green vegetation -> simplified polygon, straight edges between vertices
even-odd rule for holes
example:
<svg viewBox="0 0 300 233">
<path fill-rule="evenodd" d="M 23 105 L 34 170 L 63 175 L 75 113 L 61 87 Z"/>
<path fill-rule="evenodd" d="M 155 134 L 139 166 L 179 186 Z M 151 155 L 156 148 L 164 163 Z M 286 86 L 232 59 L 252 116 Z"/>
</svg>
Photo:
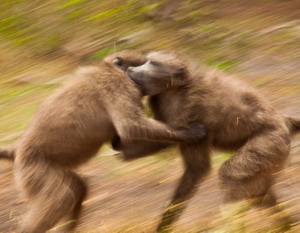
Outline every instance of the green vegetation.
<svg viewBox="0 0 300 233">
<path fill-rule="evenodd" d="M 300 68 L 299 21 L 293 1 L 265 1 L 253 0 L 248 3 L 244 3 L 234 0 L 227 1 L 187 0 L 182 1 L 177 5 L 171 0 L 45 0 L 41 1 L 29 0 L 0 0 L 0 7 L 0 125 L 0 146 L 14 142 L 22 134 L 40 103 L 72 73 L 78 66 L 89 62 L 96 63 L 110 53 L 125 49 L 139 49 L 145 51 L 161 49 L 175 49 L 185 52 L 193 59 L 208 65 L 236 74 L 258 88 L 271 99 L 277 108 L 285 110 L 290 106 L 300 106 L 299 97 L 299 72 Z M 95 158 L 89 166 L 105 164 L 104 169 L 93 173 L 93 179 L 115 182 L 121 179 L 129 180 L 134 176 L 156 178 L 150 185 L 169 184 L 180 176 L 180 161 L 177 150 L 171 149 L 149 158 L 135 162 L 131 165 L 107 156 Z M 225 232 L 224 227 L 229 233 L 244 232 L 293 232 L 284 229 L 285 224 L 259 224 L 262 216 L 270 216 L 271 222 L 277 220 L 280 216 L 270 213 L 253 214 L 243 207 L 238 213 L 236 218 L 224 223 L 219 216 L 212 220 L 211 215 L 207 218 L 187 223 L 192 232 Z M 128 217 L 116 232 L 141 232 L 150 227 L 147 221 L 137 223 Z M 213 168 L 212 176 L 216 175 L 217 168 L 233 154 L 217 153 L 213 158 Z M 177 165 L 174 173 L 167 175 L 164 168 Z M 107 146 L 100 152 L 104 155 L 109 150 Z M 151 117 L 151 112 L 147 106 L 145 113 Z M 110 224 L 107 229 L 115 229 L 114 224 Z M 178 228 L 178 232 L 185 228 Z"/>
</svg>

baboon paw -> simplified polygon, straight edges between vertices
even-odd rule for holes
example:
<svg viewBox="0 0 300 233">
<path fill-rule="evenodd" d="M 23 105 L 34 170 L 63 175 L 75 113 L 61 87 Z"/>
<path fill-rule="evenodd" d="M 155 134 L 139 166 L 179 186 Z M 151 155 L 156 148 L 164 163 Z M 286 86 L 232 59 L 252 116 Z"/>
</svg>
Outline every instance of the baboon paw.
<svg viewBox="0 0 300 233">
<path fill-rule="evenodd" d="M 187 135 L 186 142 L 186 143 L 191 144 L 196 143 L 204 139 L 207 133 L 205 126 L 201 124 L 199 124 L 195 126 L 184 130 L 186 135 Z"/>
</svg>

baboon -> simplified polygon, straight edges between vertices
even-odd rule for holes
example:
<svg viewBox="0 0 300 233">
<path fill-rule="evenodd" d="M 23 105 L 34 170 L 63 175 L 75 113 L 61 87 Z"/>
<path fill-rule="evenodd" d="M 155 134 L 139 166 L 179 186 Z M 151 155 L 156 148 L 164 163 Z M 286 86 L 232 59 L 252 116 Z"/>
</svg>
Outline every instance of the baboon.
<svg viewBox="0 0 300 233">
<path fill-rule="evenodd" d="M 180 144 L 180 150 L 185 166 L 185 170 L 170 204 L 165 211 L 157 231 L 167 231 L 182 212 L 188 199 L 192 196 L 196 189 L 196 185 L 203 179 L 210 169 L 210 155 L 212 148 L 229 151 L 235 151 L 234 155 L 223 164 L 219 172 L 220 183 L 224 192 L 224 203 L 247 198 L 262 200 L 259 204 L 271 205 L 276 203 L 276 199 L 271 189 L 274 179 L 273 174 L 282 167 L 289 154 L 290 148 L 290 136 L 300 130 L 300 119 L 284 116 L 275 110 L 266 99 L 259 94 L 256 90 L 239 80 L 229 77 L 219 71 L 202 67 L 185 59 L 171 51 L 159 51 L 148 54 L 146 63 L 137 67 L 129 67 L 127 73 L 130 77 L 139 87 L 144 95 L 150 95 L 150 104 L 156 119 L 174 126 L 185 127 L 200 123 L 208 129 L 206 139 L 196 144 Z M 145 156 L 168 146 L 169 144 L 140 142 L 127 143 L 119 142 L 124 158 L 128 160 Z"/>
<path fill-rule="evenodd" d="M 17 143 L 9 148 L 1 148 L 1 157 L 14 159 L 16 181 L 29 205 L 29 210 L 25 215 L 19 230 L 25 233 L 40 233 L 45 232 L 51 228 L 63 217 L 69 217 L 72 223 L 68 225 L 67 231 L 73 230 L 80 213 L 82 202 L 86 196 L 87 190 L 86 184 L 72 169 L 94 156 L 104 142 L 111 141 L 118 135 L 122 140 L 137 139 L 178 143 L 194 143 L 203 138 L 205 131 L 201 124 L 189 129 L 183 129 L 177 130 L 144 116 L 141 100 L 141 94 L 134 83 L 126 75 L 124 71 L 130 65 L 142 65 L 145 61 L 145 57 L 135 52 L 124 51 L 107 57 L 97 66 L 84 67 L 75 73 L 75 77 L 52 95 L 41 105 L 26 131 Z"/>
</svg>

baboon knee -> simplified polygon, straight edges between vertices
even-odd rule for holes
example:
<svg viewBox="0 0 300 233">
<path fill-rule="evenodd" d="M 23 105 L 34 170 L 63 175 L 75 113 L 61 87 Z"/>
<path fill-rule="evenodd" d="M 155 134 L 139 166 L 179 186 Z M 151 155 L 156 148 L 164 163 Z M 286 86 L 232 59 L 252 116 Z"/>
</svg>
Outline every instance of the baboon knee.
<svg viewBox="0 0 300 233">
<path fill-rule="evenodd" d="M 273 173 L 281 169 L 287 157 L 288 153 L 288 148 L 279 148 L 282 146 L 274 145 L 270 143 L 270 145 L 264 145 L 259 148 L 251 145 L 247 145 L 236 154 L 226 161 L 224 162 L 219 171 L 219 176 L 220 180 L 226 182 L 227 180 L 240 181 L 252 179 L 258 176 L 263 173 Z"/>
<path fill-rule="evenodd" d="M 245 177 L 246 175 L 245 173 L 238 175 L 240 174 L 237 174 L 239 170 L 237 169 L 235 169 L 235 167 L 232 162 L 231 159 L 228 160 L 224 162 L 219 170 L 218 175 L 221 182 L 235 181 L 242 180 L 238 178 L 241 177 Z"/>
<path fill-rule="evenodd" d="M 227 201 L 232 201 L 240 199 L 248 198 L 252 198 L 263 197 L 268 191 L 272 185 L 273 183 L 273 178 L 271 174 L 265 173 L 260 173 L 253 177 L 246 179 L 242 180 L 226 179 L 221 180 L 220 185 L 225 194 L 225 200 L 227 197 Z"/>
<path fill-rule="evenodd" d="M 84 200 L 86 197 L 88 193 L 88 188 L 86 184 L 83 179 L 76 174 L 74 174 L 75 178 L 74 180 L 73 191 L 74 195 L 76 198 L 76 206 L 81 206 L 81 204 Z M 79 207 L 74 207 L 77 208 Z"/>
</svg>

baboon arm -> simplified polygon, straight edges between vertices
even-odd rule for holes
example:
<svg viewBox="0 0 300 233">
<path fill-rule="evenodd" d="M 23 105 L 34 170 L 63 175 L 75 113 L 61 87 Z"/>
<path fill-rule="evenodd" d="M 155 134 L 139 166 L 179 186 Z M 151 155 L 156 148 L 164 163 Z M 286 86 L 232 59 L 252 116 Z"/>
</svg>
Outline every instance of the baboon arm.
<svg viewBox="0 0 300 233">
<path fill-rule="evenodd" d="M 139 120 L 135 121 L 131 120 L 127 121 L 120 120 L 114 124 L 118 134 L 120 135 L 121 139 L 128 140 L 143 140 L 156 142 L 173 143 L 195 143 L 201 140 L 205 136 L 205 132 L 203 127 L 201 126 L 188 129 L 177 130 L 170 126 L 168 126 L 153 119 L 147 118 L 142 116 Z"/>
<path fill-rule="evenodd" d="M 116 93 L 111 93 L 110 89 L 104 91 L 101 96 L 106 96 L 100 101 L 102 101 L 109 116 L 116 130 L 116 133 L 120 136 L 122 140 L 143 140 L 156 142 L 175 143 L 195 143 L 200 141 L 206 136 L 206 132 L 203 126 L 199 124 L 195 127 L 188 129 L 176 129 L 151 118 L 147 118 L 143 111 L 143 106 L 140 101 L 140 95 L 136 95 L 131 96 L 132 93 L 125 92 L 121 87 L 126 87 L 124 80 L 129 80 L 125 77 L 122 79 L 115 85 L 119 87 L 115 91 L 119 90 L 118 94 Z"/>
<path fill-rule="evenodd" d="M 168 147 L 169 146 L 171 146 L 171 144 L 157 143 L 142 141 L 130 141 L 122 143 L 122 144 L 120 148 L 122 152 L 123 158 L 125 160 L 131 160 L 139 158 L 148 156 L 158 152 Z"/>
</svg>

